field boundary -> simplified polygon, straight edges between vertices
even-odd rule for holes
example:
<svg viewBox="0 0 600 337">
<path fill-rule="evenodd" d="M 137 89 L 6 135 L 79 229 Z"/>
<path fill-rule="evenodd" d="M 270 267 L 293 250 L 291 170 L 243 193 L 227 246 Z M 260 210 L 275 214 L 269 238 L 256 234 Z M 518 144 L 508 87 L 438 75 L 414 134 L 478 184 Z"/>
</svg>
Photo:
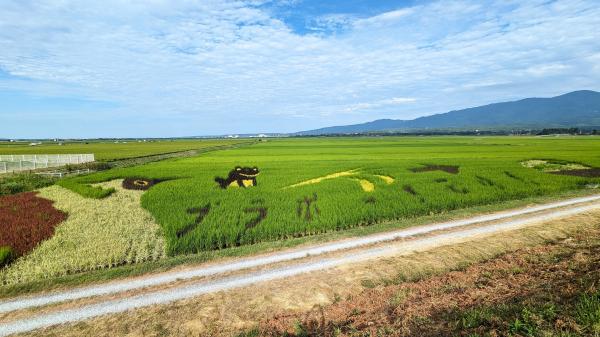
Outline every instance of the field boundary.
<svg viewBox="0 0 600 337">
<path fill-rule="evenodd" d="M 105 161 L 105 162 L 109 164 L 114 168 L 120 168 L 141 165 L 152 162 L 155 162 L 175 158 L 183 158 L 190 157 L 204 153 L 223 150 L 233 149 L 241 147 L 253 145 L 257 143 L 256 141 L 247 141 L 238 143 L 231 144 L 219 145 L 203 148 L 169 152 L 157 154 L 125 158 Z"/>
<path fill-rule="evenodd" d="M 0 155 L 0 173 L 7 173 L 28 171 L 66 166 L 72 164 L 76 165 L 94 162 L 95 160 L 94 154 L 32 154 L 14 155 Z"/>
</svg>

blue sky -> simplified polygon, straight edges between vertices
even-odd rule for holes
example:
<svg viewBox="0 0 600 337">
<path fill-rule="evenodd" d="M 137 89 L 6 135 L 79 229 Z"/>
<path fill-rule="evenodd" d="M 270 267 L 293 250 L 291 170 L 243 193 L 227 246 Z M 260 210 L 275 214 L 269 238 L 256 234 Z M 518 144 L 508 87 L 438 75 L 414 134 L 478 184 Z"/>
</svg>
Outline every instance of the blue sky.
<svg viewBox="0 0 600 337">
<path fill-rule="evenodd" d="M 388 118 L 406 119 L 494 102 L 534 96 L 546 97 L 581 89 L 600 90 L 600 4 L 597 0 L 515 1 L 431 1 L 349 0 L 345 1 L 283 0 L 278 1 L 154 0 L 145 1 L 3 0 L 0 4 L 0 138 L 75 137 L 157 137 L 269 132 L 288 132 Z"/>
</svg>

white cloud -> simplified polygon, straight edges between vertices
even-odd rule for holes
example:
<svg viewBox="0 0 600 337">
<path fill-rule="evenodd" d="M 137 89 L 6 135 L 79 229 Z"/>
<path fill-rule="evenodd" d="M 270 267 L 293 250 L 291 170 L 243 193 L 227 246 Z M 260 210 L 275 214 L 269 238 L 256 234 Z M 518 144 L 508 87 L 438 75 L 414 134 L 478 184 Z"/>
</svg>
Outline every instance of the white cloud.
<svg viewBox="0 0 600 337">
<path fill-rule="evenodd" d="M 410 103 L 416 102 L 417 100 L 416 98 L 402 97 L 393 97 L 395 98 L 386 99 L 373 102 L 364 103 L 360 103 L 354 104 L 349 106 L 344 109 L 345 112 L 354 112 L 374 109 L 389 106 L 393 106 Z"/>
<path fill-rule="evenodd" d="M 85 97 L 89 99 L 113 102 L 119 106 L 109 113 L 116 118 L 140 118 L 161 121 L 168 120 L 178 135 L 259 131 L 292 131 L 334 124 L 364 121 L 382 116 L 407 118 L 506 99 L 558 94 L 577 89 L 600 89 L 597 79 L 598 71 L 600 8 L 595 1 L 496 1 L 483 5 L 476 1 L 439 1 L 361 19 L 342 15 L 322 18 L 322 23 L 347 27 L 340 35 L 298 35 L 282 21 L 248 2 L 207 0 L 128 2 L 113 0 L 98 2 L 64 0 L 10 1 L 0 4 L 0 69 L 21 79 L 0 79 L 0 88 L 22 90 L 36 95 Z M 109 120 L 95 126 L 110 131 Z M 231 115 L 244 117 L 232 121 Z"/>
<path fill-rule="evenodd" d="M 363 19 L 356 20 L 354 25 L 358 28 L 362 28 L 371 26 L 380 27 L 387 24 L 392 24 L 398 22 L 399 20 L 411 15 L 416 12 L 416 8 L 405 8 L 402 9 L 386 12 L 378 15 Z"/>
</svg>

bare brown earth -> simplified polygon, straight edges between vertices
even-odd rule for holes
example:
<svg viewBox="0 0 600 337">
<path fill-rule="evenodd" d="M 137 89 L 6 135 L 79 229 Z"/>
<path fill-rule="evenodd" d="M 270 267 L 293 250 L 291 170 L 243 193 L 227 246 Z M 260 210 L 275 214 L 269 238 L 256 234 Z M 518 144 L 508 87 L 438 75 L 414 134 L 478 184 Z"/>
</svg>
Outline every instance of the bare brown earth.
<svg viewBox="0 0 600 337">
<path fill-rule="evenodd" d="M 570 263 L 558 261 L 556 270 L 552 268 L 553 258 L 542 264 L 531 262 L 527 256 L 538 256 L 543 263 L 543 258 L 581 241 L 600 237 L 600 211 L 589 213 L 489 236 L 403 255 L 386 257 L 378 260 L 355 264 L 233 290 L 193 298 L 168 305 L 155 306 L 98 318 L 83 322 L 31 332 L 28 336 L 234 336 L 247 331 L 247 336 L 271 336 L 288 334 L 300 336 L 368 336 L 379 327 L 410 335 L 444 335 L 459 318 L 453 317 L 464 308 L 507 301 L 544 289 L 544 281 L 565 293 L 575 293 L 582 287 L 569 285 L 576 278 L 599 266 L 594 264 L 572 264 L 578 268 L 571 271 L 563 267 Z M 564 255 L 571 261 L 580 261 L 569 256 L 591 256 L 582 250 L 581 254 Z M 520 249 L 516 254 L 497 258 L 499 255 Z M 489 261 L 482 264 L 467 268 L 482 261 Z"/>
</svg>

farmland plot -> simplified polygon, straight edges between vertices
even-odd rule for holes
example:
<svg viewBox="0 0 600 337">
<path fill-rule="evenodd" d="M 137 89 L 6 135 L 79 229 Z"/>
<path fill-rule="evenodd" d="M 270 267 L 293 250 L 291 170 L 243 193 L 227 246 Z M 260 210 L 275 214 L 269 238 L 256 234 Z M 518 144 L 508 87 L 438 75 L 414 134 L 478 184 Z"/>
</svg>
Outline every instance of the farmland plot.
<svg viewBox="0 0 600 337">
<path fill-rule="evenodd" d="M 32 250 L 29 254 L 17 259 L 12 265 L 0 270 L 0 284 L 8 285 L 66 275 L 84 271 L 113 267 L 119 265 L 159 259 L 165 256 L 165 246 L 163 236 L 159 225 L 155 223 L 151 215 L 139 205 L 142 191 L 125 190 L 120 188 L 121 180 L 101 184 L 105 188 L 113 188 L 116 192 L 104 200 L 87 199 L 59 186 L 53 186 L 41 189 L 38 195 L 47 209 L 52 203 L 59 210 L 54 210 L 55 217 L 68 213 L 68 217 L 62 217 L 63 222 L 56 226 L 54 236 L 46 235 L 43 242 L 35 241 L 36 246 L 29 245 L 28 250 Z M 57 223 L 47 216 L 45 223 L 53 224 Z M 31 193 L 22 193 L 20 198 L 28 197 Z M 16 219 L 15 223 L 24 224 L 22 220 Z"/>
<path fill-rule="evenodd" d="M 600 181 L 599 177 L 549 173 L 522 165 L 524 161 L 548 159 L 581 164 L 592 169 L 600 167 L 600 139 L 595 137 L 549 139 L 517 137 L 409 137 L 389 138 L 326 138 L 274 140 L 249 147 L 215 152 L 192 158 L 165 161 L 131 168 L 117 169 L 64 181 L 62 185 L 88 197 L 106 197 L 110 192 L 89 189 L 88 184 L 122 178 L 143 178 L 158 181 L 142 195 L 141 202 L 161 226 L 165 237 L 168 253 L 174 255 L 340 230 L 382 221 L 442 212 L 464 207 L 582 188 Z"/>
<path fill-rule="evenodd" d="M 42 153 L 55 154 L 90 153 L 94 153 L 97 161 L 109 161 L 121 159 L 162 154 L 182 151 L 204 149 L 221 146 L 248 143 L 248 140 L 210 139 L 195 139 L 175 140 L 158 139 L 148 141 L 124 140 L 116 141 L 89 141 L 57 142 L 48 142 L 35 146 L 30 146 L 26 143 L 0 143 L 0 155 L 34 155 Z"/>
</svg>

